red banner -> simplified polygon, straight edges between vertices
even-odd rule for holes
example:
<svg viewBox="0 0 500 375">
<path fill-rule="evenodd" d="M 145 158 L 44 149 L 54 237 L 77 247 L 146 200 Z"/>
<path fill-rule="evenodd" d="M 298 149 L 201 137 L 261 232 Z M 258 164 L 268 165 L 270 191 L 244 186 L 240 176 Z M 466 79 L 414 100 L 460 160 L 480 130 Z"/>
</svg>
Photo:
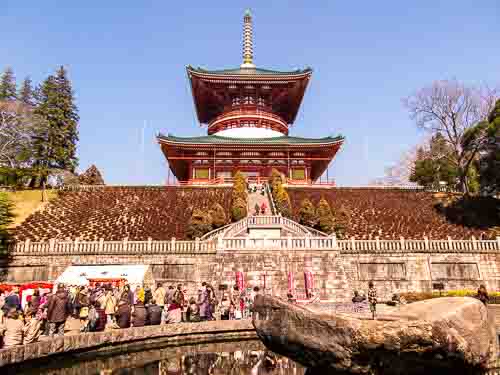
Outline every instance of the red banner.
<svg viewBox="0 0 500 375">
<path fill-rule="evenodd" d="M 239 271 L 237 271 L 236 274 L 236 283 L 241 293 L 244 289 L 244 277 L 243 272 Z"/>
</svg>

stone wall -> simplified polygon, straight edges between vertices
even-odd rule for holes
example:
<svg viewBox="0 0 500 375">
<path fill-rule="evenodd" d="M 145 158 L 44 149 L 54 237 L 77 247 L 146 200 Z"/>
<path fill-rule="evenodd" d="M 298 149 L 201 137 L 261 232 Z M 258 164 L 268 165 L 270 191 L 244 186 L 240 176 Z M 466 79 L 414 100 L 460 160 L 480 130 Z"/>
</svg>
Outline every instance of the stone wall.
<svg viewBox="0 0 500 375">
<path fill-rule="evenodd" d="M 211 282 L 216 288 L 223 284 L 230 286 L 234 285 L 236 272 L 243 272 L 246 285 L 265 287 L 266 292 L 285 296 L 287 292 L 289 275 L 294 279 L 295 295 L 301 299 L 305 293 L 304 271 L 310 271 L 313 276 L 315 290 L 322 299 L 337 301 L 348 300 L 354 289 L 366 290 L 368 281 L 373 280 L 379 292 L 380 298 L 389 298 L 394 291 L 431 291 L 433 282 L 443 282 L 446 289 L 476 289 L 481 282 L 490 290 L 500 291 L 500 254 L 494 251 L 449 252 L 404 252 L 400 251 L 379 253 L 350 252 L 341 250 L 271 250 L 223 251 L 216 254 L 128 255 L 55 255 L 51 256 L 17 255 L 10 258 L 8 266 L 3 266 L 4 281 L 13 282 L 23 282 L 37 280 L 54 280 L 70 265 L 123 264 L 150 264 L 154 280 L 185 284 L 191 293 L 195 292 L 202 281 Z"/>
</svg>

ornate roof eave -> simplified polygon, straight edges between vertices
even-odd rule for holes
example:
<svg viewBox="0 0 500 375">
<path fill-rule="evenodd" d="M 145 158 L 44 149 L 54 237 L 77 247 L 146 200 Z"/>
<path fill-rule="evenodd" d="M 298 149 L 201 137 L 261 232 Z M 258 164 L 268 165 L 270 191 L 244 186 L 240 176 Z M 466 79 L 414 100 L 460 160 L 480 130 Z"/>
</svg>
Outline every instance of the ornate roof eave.
<svg viewBox="0 0 500 375">
<path fill-rule="evenodd" d="M 292 148 L 296 147 L 305 148 L 324 148 L 338 145 L 339 146 L 343 144 L 345 138 L 341 136 L 324 138 L 324 141 L 319 139 L 311 139 L 311 142 L 288 142 L 290 143 L 278 142 L 274 143 L 270 142 L 266 142 L 264 137 L 261 142 L 240 141 L 240 140 L 231 138 L 229 142 L 197 142 L 195 139 L 191 140 L 187 139 L 183 140 L 178 138 L 174 139 L 170 136 L 164 136 L 160 134 L 157 138 L 158 143 L 162 145 L 185 148 L 201 147 L 206 148 L 226 148 L 237 147 L 266 148 L 271 147 L 275 148 L 284 147 Z"/>
<path fill-rule="evenodd" d="M 235 69 L 212 71 L 195 68 L 191 66 L 187 66 L 186 68 L 188 76 L 190 80 L 194 77 L 206 80 L 212 82 L 228 83 L 239 82 L 243 83 L 256 82 L 267 84 L 278 83 L 286 83 L 291 81 L 295 81 L 311 77 L 313 70 L 309 67 L 305 69 L 288 72 L 283 72 L 260 69 Z"/>
</svg>

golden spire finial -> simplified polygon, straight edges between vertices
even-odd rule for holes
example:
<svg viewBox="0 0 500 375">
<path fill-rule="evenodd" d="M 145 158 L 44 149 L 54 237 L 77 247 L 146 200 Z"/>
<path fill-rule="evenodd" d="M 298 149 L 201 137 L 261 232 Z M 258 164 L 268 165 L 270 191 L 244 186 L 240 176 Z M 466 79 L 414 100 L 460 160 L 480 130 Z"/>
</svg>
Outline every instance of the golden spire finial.
<svg viewBox="0 0 500 375">
<path fill-rule="evenodd" d="M 253 63 L 253 35 L 252 18 L 251 14 L 250 9 L 247 9 L 244 14 L 244 19 L 243 42 L 243 64 L 239 67 L 244 68 L 255 68 L 255 65 Z"/>
</svg>

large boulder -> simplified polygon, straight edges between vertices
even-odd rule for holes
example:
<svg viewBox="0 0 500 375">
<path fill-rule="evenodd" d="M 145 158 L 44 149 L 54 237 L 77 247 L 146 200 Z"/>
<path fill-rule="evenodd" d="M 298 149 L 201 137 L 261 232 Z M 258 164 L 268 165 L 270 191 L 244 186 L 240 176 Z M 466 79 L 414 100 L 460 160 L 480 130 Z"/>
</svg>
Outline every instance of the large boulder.
<svg viewBox="0 0 500 375">
<path fill-rule="evenodd" d="M 288 357 L 320 374 L 337 373 L 378 374 L 435 374 L 469 374 L 486 369 L 497 356 L 497 341 L 493 321 L 482 303 L 472 298 L 441 298 L 423 301 L 403 306 L 397 314 L 380 317 L 376 320 L 358 318 L 352 315 L 317 313 L 303 307 L 290 304 L 271 296 L 258 296 L 255 301 L 253 323 L 259 337 L 270 350 Z"/>
</svg>

